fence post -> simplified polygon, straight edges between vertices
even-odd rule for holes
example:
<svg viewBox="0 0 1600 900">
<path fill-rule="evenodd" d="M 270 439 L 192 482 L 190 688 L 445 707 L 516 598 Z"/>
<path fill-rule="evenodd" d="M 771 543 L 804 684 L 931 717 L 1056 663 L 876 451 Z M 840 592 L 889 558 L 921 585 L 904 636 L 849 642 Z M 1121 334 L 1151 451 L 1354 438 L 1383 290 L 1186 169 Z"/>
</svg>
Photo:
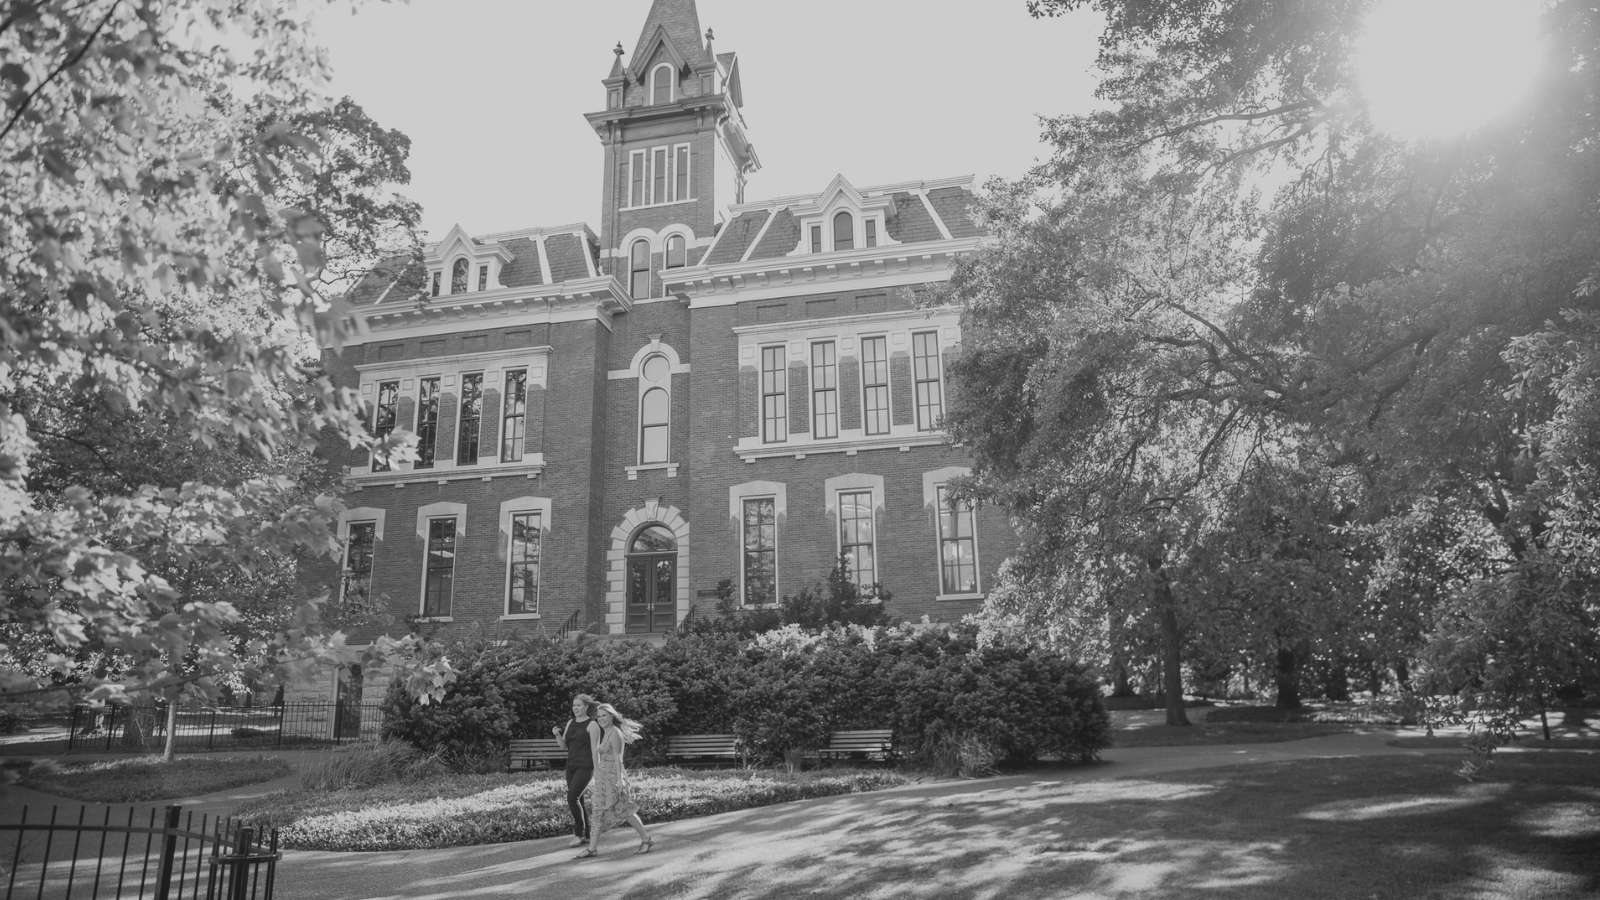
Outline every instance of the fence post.
<svg viewBox="0 0 1600 900">
<path fill-rule="evenodd" d="M 280 704 L 277 708 L 278 727 L 277 746 L 281 747 L 283 743 L 283 738 L 285 714 L 285 707 Z"/>
<path fill-rule="evenodd" d="M 74 705 L 71 712 L 71 717 L 69 725 L 69 735 L 67 741 L 67 752 L 73 751 L 78 728 L 80 711 L 81 707 Z"/>
<path fill-rule="evenodd" d="M 215 728 L 217 715 L 217 711 L 214 707 L 211 712 L 209 728 L 208 729 L 208 737 L 207 750 L 211 751 L 213 747 Z"/>
<path fill-rule="evenodd" d="M 172 875 L 177 846 L 177 831 L 180 821 L 180 807 L 176 805 L 167 805 L 165 809 L 164 836 L 158 870 L 155 900 L 171 900 Z"/>
<path fill-rule="evenodd" d="M 112 738 L 115 729 L 116 707 L 109 707 L 108 705 L 106 715 L 106 741 L 105 750 L 109 752 L 112 747 Z"/>
<path fill-rule="evenodd" d="M 239 830 L 234 852 L 238 859 L 230 868 L 230 876 L 227 887 L 229 900 L 246 900 L 248 887 L 253 867 L 245 862 L 245 858 L 252 853 L 254 833 L 253 829 L 246 827 Z"/>
</svg>

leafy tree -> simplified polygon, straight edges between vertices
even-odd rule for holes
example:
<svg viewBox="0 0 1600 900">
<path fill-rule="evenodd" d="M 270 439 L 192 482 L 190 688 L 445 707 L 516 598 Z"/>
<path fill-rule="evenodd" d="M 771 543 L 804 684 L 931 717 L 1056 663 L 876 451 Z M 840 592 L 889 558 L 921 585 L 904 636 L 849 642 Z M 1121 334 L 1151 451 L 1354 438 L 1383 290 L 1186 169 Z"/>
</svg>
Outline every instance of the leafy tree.
<svg viewBox="0 0 1600 900">
<path fill-rule="evenodd" d="M 313 597 L 239 647 L 235 639 L 246 616 L 232 601 L 212 594 L 276 569 L 297 554 L 335 553 L 336 497 L 311 493 L 273 467 L 311 451 L 323 431 L 353 445 L 374 444 L 359 420 L 359 400 L 300 362 L 308 342 L 337 347 L 344 311 L 329 250 L 349 263 L 416 224 L 414 205 L 377 199 L 376 181 L 403 172 L 403 140 L 373 127 L 353 104 L 334 105 L 321 95 L 326 63 L 296 12 L 239 0 L 14 0 L 0 4 L 0 79 L 7 93 L 0 128 L 0 393 L 0 574 L 6 594 L 2 656 L 14 657 L 14 635 L 45 636 L 49 648 L 34 671 L 0 666 L 0 695 L 10 701 L 59 699 L 62 685 L 90 701 L 213 693 L 225 677 L 266 684 L 319 664 L 398 662 L 411 689 L 437 692 L 452 675 L 447 662 L 415 641 L 381 642 L 359 656 L 319 619 Z M 162 440 L 190 459 L 222 448 L 237 455 L 233 464 L 209 459 L 195 481 L 143 480 L 139 452 Z M 104 458 L 106 424 L 132 424 L 138 436 L 119 459 Z M 93 644 L 117 670 L 81 669 L 77 652 Z M 398 438 L 375 449 L 405 453 Z M 92 463 L 77 471 L 71 453 Z"/>
</svg>

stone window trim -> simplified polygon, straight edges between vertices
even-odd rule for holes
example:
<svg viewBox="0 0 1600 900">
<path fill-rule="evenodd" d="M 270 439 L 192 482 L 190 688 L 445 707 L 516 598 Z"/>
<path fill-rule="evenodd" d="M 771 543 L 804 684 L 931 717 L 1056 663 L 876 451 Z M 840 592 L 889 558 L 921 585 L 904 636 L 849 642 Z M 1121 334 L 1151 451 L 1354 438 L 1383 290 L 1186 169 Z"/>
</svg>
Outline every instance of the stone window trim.
<svg viewBox="0 0 1600 900">
<path fill-rule="evenodd" d="M 348 528 L 351 523 L 362 522 L 375 522 L 375 540 L 380 541 L 384 539 L 386 516 L 386 510 L 382 508 L 370 507 L 357 507 L 347 509 L 340 513 L 337 525 L 336 537 L 341 542 L 348 540 Z"/>
<path fill-rule="evenodd" d="M 497 557 L 505 564 L 505 576 L 501 597 L 501 621 L 519 621 L 540 620 L 543 612 L 528 614 L 509 614 L 510 593 L 513 561 L 510 552 L 513 517 L 519 514 L 540 514 L 541 544 L 541 569 L 543 565 L 543 555 L 548 546 L 545 542 L 553 532 L 552 499 L 548 497 L 534 496 L 521 496 L 500 502 L 498 513 Z M 540 587 L 541 595 L 545 579 L 541 570 Z"/>
<path fill-rule="evenodd" d="M 422 546 L 423 562 L 419 591 L 418 615 L 428 621 L 453 621 L 452 615 L 436 616 L 425 616 L 429 575 L 429 555 L 431 551 L 429 535 L 431 523 L 436 520 L 454 519 L 454 545 L 455 559 L 459 560 L 462 543 L 467 538 L 466 521 L 467 504 L 455 502 L 441 501 L 420 507 L 416 514 L 416 534 Z M 455 568 L 452 564 L 452 582 Z M 453 608 L 453 587 L 452 583 L 452 612 Z"/>
<path fill-rule="evenodd" d="M 833 517 L 835 542 L 834 562 L 843 554 L 844 546 L 841 496 L 854 493 L 870 493 L 872 498 L 872 542 L 874 562 L 874 581 L 881 568 L 878 547 L 879 526 L 886 508 L 886 496 L 883 476 L 869 473 L 850 473 L 826 479 L 824 483 L 826 514 Z"/>
<path fill-rule="evenodd" d="M 745 500 L 770 499 L 774 500 L 774 597 L 781 597 L 781 555 L 775 551 L 781 545 L 787 517 L 787 483 L 762 480 L 732 485 L 729 489 L 729 521 L 733 544 L 735 566 L 738 577 L 739 596 L 742 607 L 745 595 L 744 574 L 744 542 L 743 527 L 744 505 Z M 759 608 L 754 605 L 746 608 Z"/>
<path fill-rule="evenodd" d="M 503 392 L 507 371 L 527 371 L 526 390 L 547 389 L 551 346 L 538 346 L 463 353 L 454 355 L 360 364 L 356 366 L 363 396 L 374 394 L 376 384 L 396 381 L 400 383 L 399 397 L 417 407 L 421 381 L 426 378 L 440 378 L 440 394 L 453 396 L 457 404 L 458 418 L 462 375 L 484 374 L 483 389 Z M 473 473 L 473 477 L 526 470 L 531 478 L 543 470 L 543 453 L 524 453 L 520 460 L 502 461 L 499 453 L 480 454 L 476 464 L 457 465 L 456 447 L 439 448 L 431 466 L 419 468 L 413 463 L 396 464 L 387 471 L 373 472 L 370 465 L 351 468 L 350 477 L 356 484 L 435 480 Z M 415 430 L 416 421 L 397 423 L 396 429 Z"/>
<path fill-rule="evenodd" d="M 457 296 L 500 289 L 500 272 L 515 259 L 511 249 L 492 237 L 476 241 L 457 224 L 451 228 L 444 239 L 426 249 L 424 255 L 424 263 L 429 273 L 430 295 L 435 298 Z"/>
<path fill-rule="evenodd" d="M 982 600 L 986 596 L 982 587 L 982 574 L 981 555 L 977 533 L 976 510 L 973 514 L 973 542 L 975 573 L 974 581 L 978 591 L 959 593 L 945 593 L 943 589 L 943 562 L 938 503 L 939 488 L 943 487 L 953 478 L 971 475 L 971 468 L 964 466 L 948 466 L 922 473 L 924 507 L 926 511 L 933 541 L 933 572 L 937 590 L 935 599 L 939 601 L 961 601 Z"/>
<path fill-rule="evenodd" d="M 687 143 L 657 145 L 629 150 L 624 175 L 626 210 L 666 206 L 696 201 L 693 179 L 694 166 L 692 145 Z"/>
<path fill-rule="evenodd" d="M 855 428 L 840 427 L 837 437 L 817 437 L 815 431 L 787 433 L 782 441 L 765 440 L 763 420 L 758 418 L 756 434 L 734 439 L 734 453 L 747 462 L 760 458 L 836 453 L 851 455 L 864 450 L 889 449 L 939 445 L 949 440 L 942 429 L 919 429 L 914 415 L 909 423 L 895 424 L 891 415 L 888 432 L 868 434 L 865 402 L 866 380 L 862 368 L 862 341 L 882 336 L 890 359 L 905 356 L 907 368 L 911 369 L 914 334 L 936 334 L 943 379 L 943 356 L 960 350 L 959 313 L 951 306 L 927 310 L 893 311 L 735 326 L 740 368 L 760 375 L 763 369 L 763 351 L 781 342 L 788 345 L 788 362 L 809 366 L 812 345 L 834 341 L 838 367 L 856 366 L 862 414 Z M 890 409 L 896 392 L 891 374 Z M 757 415 L 763 415 L 758 402 Z"/>
<path fill-rule="evenodd" d="M 840 175 L 821 193 L 812 200 L 796 203 L 789 208 L 800 230 L 801 239 L 788 256 L 802 256 L 820 253 L 842 253 L 869 247 L 867 223 L 872 222 L 872 249 L 900 244 L 888 235 L 886 221 L 897 213 L 893 192 L 864 195 Z M 840 228 L 849 228 L 849 234 L 841 232 Z"/>
<path fill-rule="evenodd" d="M 690 576 L 690 526 L 677 507 L 662 504 L 658 498 L 645 500 L 642 505 L 628 511 L 611 533 L 610 547 L 607 553 L 608 569 L 606 573 L 607 590 L 606 597 L 607 608 L 606 625 L 611 634 L 624 634 L 626 629 L 626 561 L 628 544 L 641 527 L 650 524 L 660 524 L 673 532 L 678 545 L 676 614 L 679 622 L 687 614 L 691 603 Z"/>
<path fill-rule="evenodd" d="M 651 105 L 675 102 L 678 98 L 677 94 L 678 88 L 675 67 L 672 63 L 664 62 L 654 67 L 650 72 L 649 94 Z"/>
</svg>

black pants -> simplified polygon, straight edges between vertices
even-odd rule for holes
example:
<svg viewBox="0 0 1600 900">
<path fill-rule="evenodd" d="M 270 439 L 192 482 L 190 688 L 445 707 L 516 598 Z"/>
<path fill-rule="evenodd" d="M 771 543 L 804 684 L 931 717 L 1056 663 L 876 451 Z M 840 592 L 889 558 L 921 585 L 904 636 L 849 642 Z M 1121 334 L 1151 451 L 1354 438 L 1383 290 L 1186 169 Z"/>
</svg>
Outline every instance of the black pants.
<svg viewBox="0 0 1600 900">
<path fill-rule="evenodd" d="M 567 799 L 574 824 L 574 837 L 586 839 L 589 837 L 589 818 L 583 803 L 582 797 L 593 776 L 593 769 L 589 767 L 566 768 L 567 790 Z"/>
</svg>

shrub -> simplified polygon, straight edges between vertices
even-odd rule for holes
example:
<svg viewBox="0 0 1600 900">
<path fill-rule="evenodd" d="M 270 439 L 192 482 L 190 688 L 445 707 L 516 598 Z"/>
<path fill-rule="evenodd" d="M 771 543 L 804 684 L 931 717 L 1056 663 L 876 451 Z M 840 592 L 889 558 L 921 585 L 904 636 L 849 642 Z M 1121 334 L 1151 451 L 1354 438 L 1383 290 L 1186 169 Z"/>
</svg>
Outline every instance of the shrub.
<svg viewBox="0 0 1600 900">
<path fill-rule="evenodd" d="M 0 735 L 5 735 L 26 732 L 28 728 L 19 717 L 0 707 Z"/>
<path fill-rule="evenodd" d="M 321 792 L 370 787 L 388 783 L 414 783 L 443 773 L 445 769 L 438 756 L 427 754 L 402 741 L 385 740 L 374 744 L 359 744 L 339 748 L 319 762 L 308 767 L 302 772 L 301 785 L 303 790 Z"/>
<path fill-rule="evenodd" d="M 993 743 L 976 734 L 954 732 L 941 727 L 924 735 L 922 744 L 910 757 L 915 764 L 946 777 L 958 775 L 970 778 L 986 777 L 997 773 L 998 755 Z"/>
<path fill-rule="evenodd" d="M 536 638 L 506 643 L 479 636 L 452 646 L 447 653 L 458 671 L 458 680 L 451 685 L 442 700 L 425 704 L 410 696 L 400 679 L 391 683 L 382 705 L 384 719 L 383 740 L 403 740 L 428 753 L 504 746 L 516 732 L 515 712 L 505 696 L 515 671 L 527 659 L 536 655 L 546 641 Z"/>
</svg>

